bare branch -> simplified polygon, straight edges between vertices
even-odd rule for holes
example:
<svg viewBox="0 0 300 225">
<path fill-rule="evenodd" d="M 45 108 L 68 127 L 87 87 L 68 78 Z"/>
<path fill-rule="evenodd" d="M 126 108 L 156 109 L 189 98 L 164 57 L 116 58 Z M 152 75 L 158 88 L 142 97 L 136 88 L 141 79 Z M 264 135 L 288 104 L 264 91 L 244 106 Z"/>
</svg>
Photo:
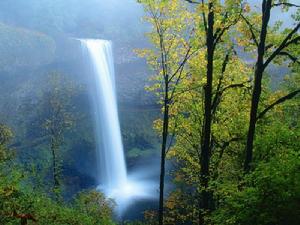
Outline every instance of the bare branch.
<svg viewBox="0 0 300 225">
<path fill-rule="evenodd" d="M 214 42 L 214 49 L 218 43 L 221 39 L 225 32 L 226 31 L 233 25 L 235 24 L 231 24 L 225 27 L 221 30 L 217 33 L 219 34 L 216 33 L 215 35 Z"/>
<path fill-rule="evenodd" d="M 282 51 L 283 50 L 291 44 L 298 43 L 296 42 L 300 41 L 300 36 L 297 37 L 291 40 L 292 36 L 295 34 L 296 34 L 300 27 L 300 23 L 298 23 L 295 27 L 285 38 L 281 43 L 277 49 L 273 52 L 265 62 L 264 65 L 264 70 L 274 58 L 279 55 Z"/>
<path fill-rule="evenodd" d="M 216 39 L 219 34 L 220 32 L 221 34 L 222 28 L 220 27 L 216 29 L 216 31 L 214 35 L 214 39 Z M 228 16 L 228 12 L 225 12 L 225 13 L 222 20 L 222 24 L 225 24 L 226 20 L 227 22 Z"/>
<path fill-rule="evenodd" d="M 259 43 L 258 44 L 257 38 L 254 32 L 254 28 L 253 26 L 247 18 L 242 15 L 241 16 L 244 21 L 245 21 L 249 28 L 251 35 L 252 39 L 257 47 L 258 47 Z"/>
<path fill-rule="evenodd" d="M 297 90 L 292 92 L 288 94 L 287 95 L 280 98 L 276 101 L 267 107 L 257 116 L 256 121 L 260 119 L 269 111 L 275 107 L 275 106 L 280 104 L 288 100 L 290 100 L 296 96 L 296 95 L 300 93 L 300 89 Z"/>
<path fill-rule="evenodd" d="M 287 56 L 289 59 L 295 63 L 296 63 L 300 64 L 300 62 L 298 58 L 294 56 L 287 52 L 283 51 L 278 54 L 280 55 Z"/>
<path fill-rule="evenodd" d="M 168 43 L 169 43 L 168 47 L 166 51 L 166 53 L 168 56 L 170 52 L 173 47 L 173 44 L 176 39 L 176 34 L 172 34 L 172 38 L 170 39 L 168 39 Z"/>
<path fill-rule="evenodd" d="M 265 46 L 265 50 L 267 51 L 268 50 L 274 46 L 273 44 L 267 44 L 269 45 Z"/>
<path fill-rule="evenodd" d="M 225 26 L 221 29 L 222 28 L 217 29 L 217 30 L 214 35 L 214 49 L 218 43 L 221 39 L 225 32 L 231 28 L 229 27 L 231 27 L 237 23 L 242 15 L 243 10 L 242 6 L 238 16 L 237 17 L 237 18 L 226 26 Z M 226 12 L 223 18 L 223 22 L 221 22 L 225 25 L 226 22 L 228 18 L 228 13 Z"/>
<path fill-rule="evenodd" d="M 188 88 L 183 89 L 179 89 L 178 91 L 178 87 L 176 93 L 171 96 L 173 97 L 169 99 L 173 100 L 174 97 L 177 96 L 178 96 L 187 92 L 190 92 L 198 89 L 199 91 L 203 86 L 201 85 L 196 85 L 196 86 Z"/>
<path fill-rule="evenodd" d="M 225 87 L 217 93 L 216 92 L 216 97 L 215 97 L 216 99 L 213 105 L 212 106 L 212 114 L 214 114 L 222 96 L 226 90 L 234 88 L 239 88 L 248 87 L 244 84 L 246 84 L 250 82 L 250 80 L 242 83 L 232 84 Z"/>
<path fill-rule="evenodd" d="M 300 42 L 300 36 L 298 36 L 293 39 L 287 42 L 286 46 L 287 44 L 287 46 L 291 44 L 296 44 Z"/>
<path fill-rule="evenodd" d="M 187 50 L 186 54 L 184 56 L 182 61 L 178 67 L 175 71 L 170 77 L 168 81 L 169 82 L 173 81 L 172 80 L 178 73 L 181 69 L 182 68 L 184 67 L 186 63 L 190 58 L 190 57 L 198 51 L 198 49 L 194 51 L 191 54 L 191 49 L 193 48 L 189 46 L 189 48 Z"/>
<path fill-rule="evenodd" d="M 292 3 L 283 2 L 279 3 L 276 3 L 271 6 L 274 7 L 281 6 L 294 7 L 300 7 L 300 5 L 294 4 Z"/>
<path fill-rule="evenodd" d="M 250 80 L 242 83 L 234 84 L 229 85 L 224 88 L 223 88 L 222 92 L 224 92 L 229 89 L 239 87 L 246 87 L 245 83 L 246 84 L 250 82 Z"/>
<path fill-rule="evenodd" d="M 216 143 L 219 148 L 220 148 L 220 152 L 216 163 L 216 167 L 214 168 L 218 168 L 225 152 L 226 148 L 230 146 L 231 143 L 241 141 L 244 139 L 240 137 L 235 137 L 233 138 L 229 139 L 231 140 L 226 141 L 221 144 L 217 142 Z"/>
<path fill-rule="evenodd" d="M 178 84 L 181 79 L 182 74 L 184 67 L 181 67 L 181 69 L 179 73 L 179 75 L 176 80 L 175 84 L 171 93 L 171 95 L 169 99 L 169 101 L 172 101 L 174 97 L 176 89 L 176 88 Z"/>
<path fill-rule="evenodd" d="M 184 0 L 186 1 L 193 4 L 199 4 L 201 3 L 193 0 Z"/>
<path fill-rule="evenodd" d="M 178 119 L 175 119 L 175 123 L 172 134 L 169 144 L 167 148 L 166 153 L 167 154 L 171 148 L 175 138 L 176 134 L 176 129 L 178 125 L 177 120 Z"/>
<path fill-rule="evenodd" d="M 212 107 L 212 114 L 214 114 L 217 107 L 219 101 L 220 95 L 221 94 L 220 91 L 224 76 L 224 74 L 226 70 L 229 60 L 230 52 L 232 51 L 229 51 L 226 55 L 223 62 L 222 66 L 221 75 L 219 79 L 217 88 L 216 93 L 213 100 Z"/>
<path fill-rule="evenodd" d="M 191 49 L 191 47 L 190 46 L 185 56 L 183 61 L 182 62 L 179 66 L 178 68 L 168 81 L 169 84 L 178 73 L 179 71 L 179 76 L 177 78 L 175 82 L 175 84 L 171 93 L 171 98 L 170 96 L 169 100 L 172 101 L 175 94 L 176 88 L 178 84 L 181 79 L 184 67 L 186 63 L 192 55 L 194 55 L 198 50 L 197 48 L 194 52 L 190 53 Z"/>
</svg>

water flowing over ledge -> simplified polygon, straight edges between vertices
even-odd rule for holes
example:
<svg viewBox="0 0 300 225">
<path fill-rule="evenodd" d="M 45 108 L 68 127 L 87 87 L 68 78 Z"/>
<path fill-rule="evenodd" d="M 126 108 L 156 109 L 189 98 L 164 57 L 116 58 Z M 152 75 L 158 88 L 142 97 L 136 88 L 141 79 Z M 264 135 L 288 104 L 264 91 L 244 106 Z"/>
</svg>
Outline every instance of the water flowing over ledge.
<svg viewBox="0 0 300 225">
<path fill-rule="evenodd" d="M 114 67 L 112 48 L 112 43 L 106 40 L 86 39 L 81 39 L 82 48 L 87 54 L 93 75 L 93 102 L 95 114 L 95 130 L 97 149 L 97 154 L 98 166 L 97 170 L 99 186 L 98 189 L 105 193 L 107 197 L 114 199 L 117 204 L 117 212 L 120 216 L 129 204 L 137 198 L 153 198 L 154 194 L 154 185 L 150 182 L 146 182 L 136 178 L 128 178 L 121 134 L 118 112 L 116 93 Z"/>
</svg>

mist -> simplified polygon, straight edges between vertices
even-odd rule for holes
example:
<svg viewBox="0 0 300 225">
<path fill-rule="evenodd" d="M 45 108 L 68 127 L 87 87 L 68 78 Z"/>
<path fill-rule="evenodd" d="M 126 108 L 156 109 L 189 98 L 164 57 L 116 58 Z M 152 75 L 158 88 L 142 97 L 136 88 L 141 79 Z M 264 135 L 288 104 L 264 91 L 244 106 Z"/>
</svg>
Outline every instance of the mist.
<svg viewBox="0 0 300 225">
<path fill-rule="evenodd" d="M 62 1 L 58 0 L 18 0 L 14 1 L 4 0 L 0 2 L 1 10 L 0 17 L 1 22 L 11 25 L 31 29 L 54 36 L 63 35 L 67 37 L 81 37 L 98 38 L 102 36 L 103 38 L 118 39 L 117 36 L 122 34 L 122 40 L 129 40 L 142 34 L 141 23 L 141 19 L 143 11 L 140 5 L 133 0 L 122 0 L 121 2 L 116 0 L 66 0 Z"/>
</svg>

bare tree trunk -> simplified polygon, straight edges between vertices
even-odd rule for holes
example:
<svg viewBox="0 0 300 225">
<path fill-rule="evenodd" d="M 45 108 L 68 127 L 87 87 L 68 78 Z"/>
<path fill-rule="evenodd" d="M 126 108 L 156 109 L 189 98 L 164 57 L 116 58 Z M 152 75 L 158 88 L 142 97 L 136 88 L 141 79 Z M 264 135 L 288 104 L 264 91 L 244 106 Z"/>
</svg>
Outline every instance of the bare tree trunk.
<svg viewBox="0 0 300 225">
<path fill-rule="evenodd" d="M 212 93 L 213 71 L 214 45 L 214 20 L 213 3 L 209 3 L 208 23 L 207 32 L 207 39 L 206 43 L 207 47 L 207 73 L 206 77 L 207 79 L 205 87 L 205 91 L 204 106 L 205 104 L 203 135 L 203 139 L 201 142 L 201 184 L 203 188 L 201 192 L 201 197 L 202 207 L 201 207 L 204 213 L 200 213 L 199 224 L 204 224 L 204 219 L 203 217 L 205 212 L 209 210 L 210 195 L 207 189 L 209 181 L 209 173 L 210 151 L 211 134 L 212 108 Z"/>
<path fill-rule="evenodd" d="M 22 225 L 26 225 L 28 224 L 28 220 L 30 220 L 34 222 L 38 222 L 37 221 L 33 216 L 34 215 L 28 214 L 18 214 L 15 210 L 12 215 L 13 215 L 14 218 L 16 218 L 20 219 L 20 224 Z"/>
<path fill-rule="evenodd" d="M 21 218 L 21 225 L 27 225 L 27 219 L 25 218 Z"/>
<path fill-rule="evenodd" d="M 264 63 L 264 59 L 266 44 L 267 30 L 270 17 L 270 13 L 272 5 L 272 0 L 264 0 L 262 6 L 262 24 L 259 43 L 257 51 L 258 56 L 257 57 L 256 65 L 255 69 L 254 86 L 252 96 L 250 114 L 249 129 L 248 129 L 246 149 L 246 155 L 244 165 L 244 171 L 249 173 L 253 156 L 253 144 L 254 140 L 258 109 L 261 92 L 262 86 L 261 88 L 263 74 L 265 69 Z"/>
<path fill-rule="evenodd" d="M 159 218 L 159 225 L 163 225 L 164 223 L 163 219 L 164 215 L 164 190 L 165 170 L 165 164 L 167 145 L 168 132 L 169 120 L 169 102 L 168 91 L 169 93 L 168 86 L 168 76 L 166 76 L 165 89 L 164 109 L 163 126 L 162 137 L 161 158 L 160 178 L 160 187 L 159 206 L 159 212 L 158 210 Z"/>
<path fill-rule="evenodd" d="M 60 186 L 59 175 L 59 170 L 57 160 L 57 146 L 56 141 L 54 137 L 52 137 L 51 140 L 51 147 L 52 157 L 53 175 L 53 182 L 54 180 L 53 189 L 53 193 L 55 194 L 56 200 L 59 200 L 60 197 L 58 193 L 58 190 Z"/>
</svg>

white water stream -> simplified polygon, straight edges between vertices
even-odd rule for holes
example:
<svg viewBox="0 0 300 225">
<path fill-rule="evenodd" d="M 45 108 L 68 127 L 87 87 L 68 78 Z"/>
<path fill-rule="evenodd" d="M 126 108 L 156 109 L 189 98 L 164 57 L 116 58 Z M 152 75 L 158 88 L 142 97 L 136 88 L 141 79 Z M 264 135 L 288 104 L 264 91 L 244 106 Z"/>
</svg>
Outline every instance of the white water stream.
<svg viewBox="0 0 300 225">
<path fill-rule="evenodd" d="M 97 146 L 98 168 L 97 174 L 98 174 L 99 189 L 105 193 L 108 197 L 112 198 L 116 201 L 118 213 L 120 213 L 132 202 L 133 198 L 148 198 L 152 196 L 147 189 L 149 185 L 143 183 L 145 182 L 129 180 L 127 176 L 126 164 L 125 159 L 122 140 L 118 112 L 116 95 L 114 67 L 111 41 L 90 39 L 82 39 L 81 42 L 83 48 L 88 54 L 90 64 L 92 68 L 94 92 L 93 91 L 94 101 L 96 142 Z"/>
</svg>

